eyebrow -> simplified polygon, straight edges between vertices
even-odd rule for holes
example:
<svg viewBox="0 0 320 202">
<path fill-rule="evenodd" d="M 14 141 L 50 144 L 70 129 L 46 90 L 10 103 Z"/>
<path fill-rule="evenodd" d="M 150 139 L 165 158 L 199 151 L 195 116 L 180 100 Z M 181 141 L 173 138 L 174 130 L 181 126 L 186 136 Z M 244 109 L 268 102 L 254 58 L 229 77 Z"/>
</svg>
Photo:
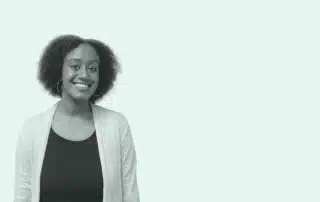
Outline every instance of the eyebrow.
<svg viewBox="0 0 320 202">
<path fill-rule="evenodd" d="M 78 58 L 72 58 L 67 60 L 69 62 L 81 62 L 82 60 Z M 93 63 L 99 63 L 99 60 L 90 60 L 89 62 L 90 64 Z"/>
</svg>

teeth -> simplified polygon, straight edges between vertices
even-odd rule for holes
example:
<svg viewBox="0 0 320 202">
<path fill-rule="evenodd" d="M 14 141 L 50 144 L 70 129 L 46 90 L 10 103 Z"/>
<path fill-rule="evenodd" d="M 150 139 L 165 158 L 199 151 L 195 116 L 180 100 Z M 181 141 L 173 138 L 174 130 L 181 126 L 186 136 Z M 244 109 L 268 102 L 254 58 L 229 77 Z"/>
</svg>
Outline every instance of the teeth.
<svg viewBox="0 0 320 202">
<path fill-rule="evenodd" d="M 89 85 L 77 83 L 74 85 L 80 88 L 88 88 L 89 86 Z"/>
</svg>

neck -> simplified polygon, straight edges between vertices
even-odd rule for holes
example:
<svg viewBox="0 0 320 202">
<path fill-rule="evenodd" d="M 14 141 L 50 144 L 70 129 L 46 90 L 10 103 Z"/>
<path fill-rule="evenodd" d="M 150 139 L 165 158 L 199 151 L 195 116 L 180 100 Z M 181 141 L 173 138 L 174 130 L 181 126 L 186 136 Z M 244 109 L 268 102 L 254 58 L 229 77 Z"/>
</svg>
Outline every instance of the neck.
<svg viewBox="0 0 320 202">
<path fill-rule="evenodd" d="M 91 111 L 91 107 L 89 101 L 85 100 L 76 100 L 69 98 L 66 96 L 62 96 L 62 98 L 59 103 L 59 111 L 64 114 L 66 115 L 73 116 L 87 116 L 89 115 Z"/>
</svg>

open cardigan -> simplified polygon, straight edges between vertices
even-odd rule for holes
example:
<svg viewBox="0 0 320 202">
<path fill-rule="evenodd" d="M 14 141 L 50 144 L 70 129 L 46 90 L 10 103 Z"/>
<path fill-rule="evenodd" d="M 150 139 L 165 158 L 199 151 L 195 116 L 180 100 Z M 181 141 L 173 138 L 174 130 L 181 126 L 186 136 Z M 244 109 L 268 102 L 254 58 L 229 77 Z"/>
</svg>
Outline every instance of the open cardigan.
<svg viewBox="0 0 320 202">
<path fill-rule="evenodd" d="M 97 139 L 98 147 L 102 170 L 103 180 L 103 202 L 140 202 L 139 197 L 136 173 L 136 154 L 130 127 L 126 118 L 123 114 L 94 104 L 91 104 Z M 16 148 L 15 161 L 15 169 L 14 202 L 39 202 L 40 192 L 40 179 L 41 171 L 52 120 L 58 104 L 58 102 L 46 110 L 27 119 L 24 123 L 20 131 Z"/>
</svg>

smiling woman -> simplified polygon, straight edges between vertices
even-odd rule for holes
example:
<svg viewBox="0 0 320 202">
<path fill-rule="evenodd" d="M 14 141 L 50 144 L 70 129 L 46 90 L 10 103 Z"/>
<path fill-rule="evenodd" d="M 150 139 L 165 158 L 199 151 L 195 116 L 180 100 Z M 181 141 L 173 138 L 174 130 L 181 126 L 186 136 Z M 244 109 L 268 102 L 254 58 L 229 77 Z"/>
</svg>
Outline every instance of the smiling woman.
<svg viewBox="0 0 320 202">
<path fill-rule="evenodd" d="M 99 74 L 98 70 L 99 66 L 99 55 L 91 45 L 87 44 L 81 44 L 76 48 L 66 55 L 65 61 L 62 70 L 62 77 L 63 89 L 62 93 L 67 94 L 63 96 L 69 96 L 76 99 L 89 99 L 93 95 L 97 88 L 99 81 Z"/>
<path fill-rule="evenodd" d="M 86 39 L 73 35 L 64 35 L 55 38 L 46 46 L 39 63 L 39 71 L 38 78 L 41 84 L 54 96 L 58 96 L 62 97 L 66 95 L 74 95 L 76 94 L 69 94 L 70 82 L 77 82 L 82 83 L 91 82 L 95 84 L 86 95 L 89 100 L 93 103 L 102 98 L 112 88 L 118 72 L 119 65 L 114 54 L 110 48 L 102 42 L 94 39 Z M 66 94 L 63 96 L 64 90 L 66 90 Z"/>
<path fill-rule="evenodd" d="M 136 154 L 129 124 L 125 116 L 118 112 L 96 105 L 95 102 L 103 97 L 112 87 L 117 75 L 118 62 L 110 48 L 102 42 L 92 39 L 84 39 L 78 36 L 70 35 L 63 35 L 52 40 L 46 47 L 40 58 L 38 79 L 45 89 L 49 91 L 51 95 L 61 97 L 59 101 L 45 111 L 35 115 L 26 120 L 21 130 L 17 144 L 16 157 L 14 201 L 19 202 L 25 201 L 32 202 L 70 201 L 123 202 L 139 202 L 139 198 L 136 173 Z"/>
</svg>

